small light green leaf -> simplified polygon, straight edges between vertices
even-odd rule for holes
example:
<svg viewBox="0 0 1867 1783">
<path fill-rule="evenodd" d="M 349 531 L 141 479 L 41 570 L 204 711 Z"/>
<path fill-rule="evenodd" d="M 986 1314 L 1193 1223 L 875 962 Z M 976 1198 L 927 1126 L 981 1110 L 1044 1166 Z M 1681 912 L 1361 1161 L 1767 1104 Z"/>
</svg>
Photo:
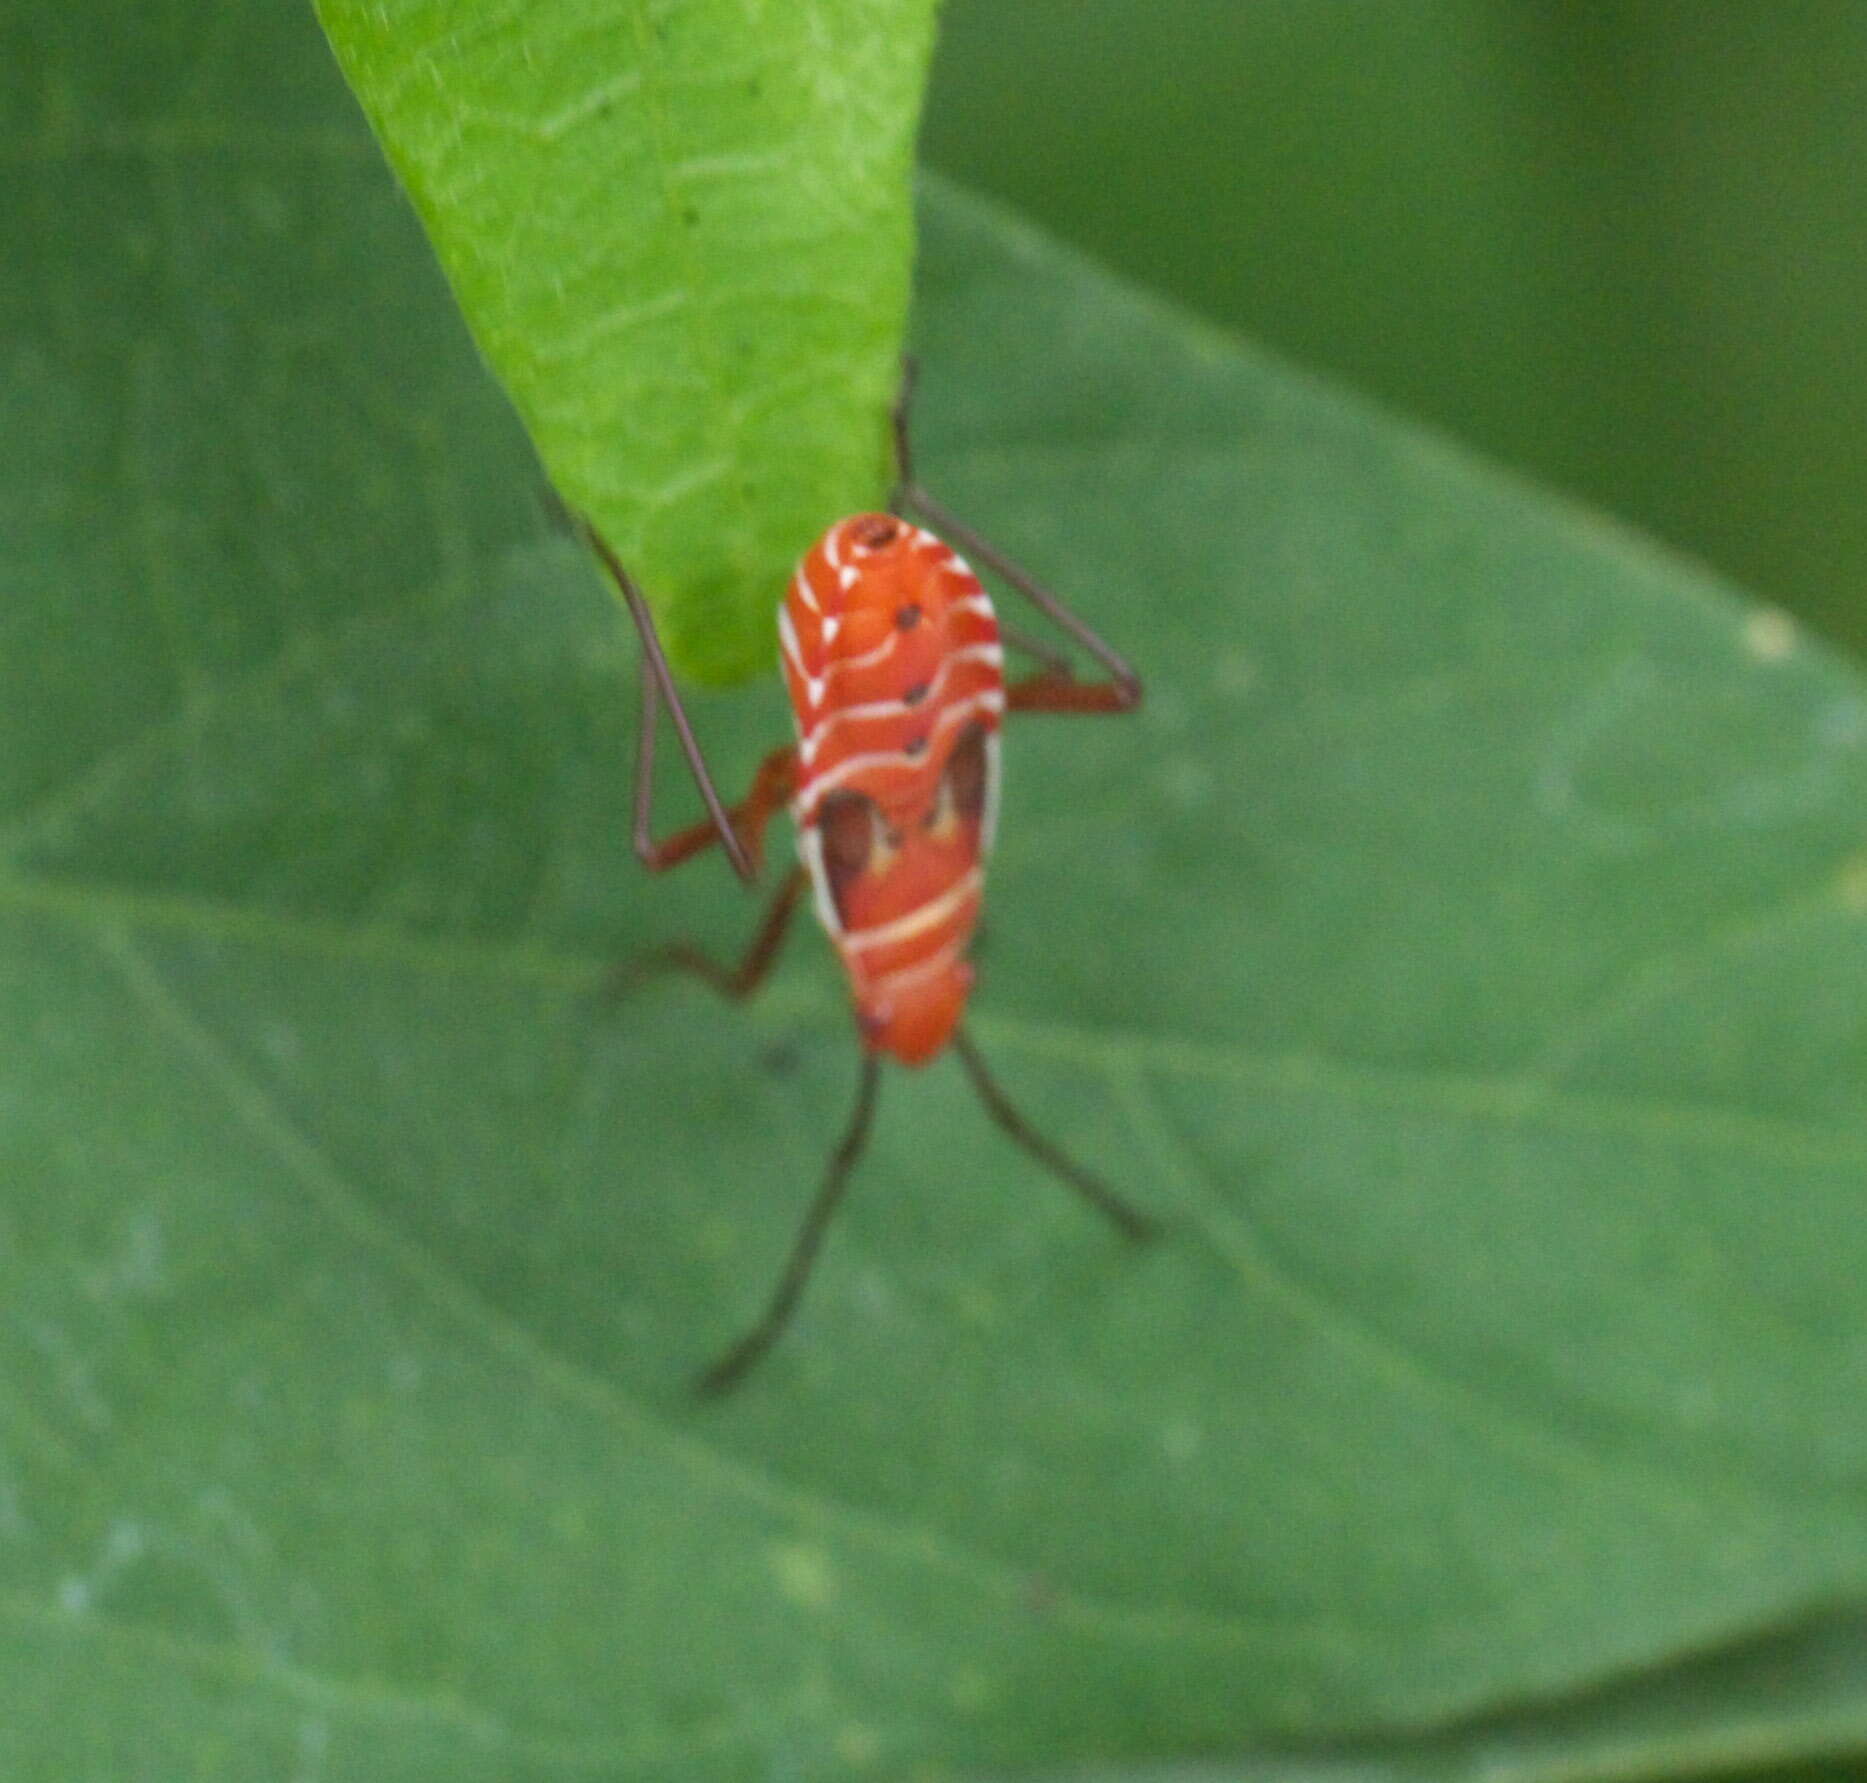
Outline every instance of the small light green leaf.
<svg viewBox="0 0 1867 1783">
<path fill-rule="evenodd" d="M 481 349 L 510 394 L 559 490 L 599 525 L 646 588 L 676 665 L 703 681 L 726 682 L 770 671 L 773 606 L 799 555 L 831 519 L 881 501 L 889 479 L 886 412 L 897 384 L 911 265 L 910 159 L 932 34 L 933 0 L 587 0 L 516 7 L 460 0 L 317 0 L 328 36 L 423 220 Z"/>
<path fill-rule="evenodd" d="M 1859 1749 L 1867 1682 L 1821 1635 L 1856 1628 L 1867 1580 L 1867 849 L 1867 692 L 1853 667 L 1669 557 L 1147 301 L 950 191 L 929 195 L 919 324 L 928 479 L 1136 656 L 1151 692 L 1136 720 L 1015 726 L 975 1032 L 1030 1116 L 1168 1224 L 1144 1255 L 1123 1247 L 991 1130 L 951 1064 L 887 1077 L 875 1143 L 792 1333 L 736 1400 L 700 1407 L 686 1384 L 765 1294 L 849 1101 L 854 1042 L 828 950 L 801 936 L 769 995 L 740 1012 L 685 984 L 602 1005 L 611 963 L 680 934 L 729 952 L 756 918 L 718 861 L 646 882 L 626 837 L 634 660 L 623 620 L 534 502 L 533 461 L 307 18 L 276 8 L 131 11 L 116 27 L 34 0 L 0 25 L 0 654 L 0 1775 L 11 1778 L 699 1779 L 1052 1773 L 1350 1751 L 1357 1776 L 1419 1777 L 1421 1742 L 1494 1725 L 1512 1783 Z M 784 730 L 780 694 L 700 697 L 694 714 L 729 784 Z M 1759 1715 L 1760 1666 L 1779 1631 L 1827 1669 L 1809 1715 Z M 1645 1683 L 1643 1737 L 1615 1748 L 1616 1690 Z"/>
</svg>

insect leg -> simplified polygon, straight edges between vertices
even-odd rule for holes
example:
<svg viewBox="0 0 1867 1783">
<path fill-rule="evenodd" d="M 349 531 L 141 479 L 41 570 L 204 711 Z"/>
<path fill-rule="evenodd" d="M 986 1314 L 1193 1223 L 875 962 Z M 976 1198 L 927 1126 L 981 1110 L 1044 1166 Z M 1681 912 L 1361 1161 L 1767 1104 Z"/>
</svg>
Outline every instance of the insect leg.
<svg viewBox="0 0 1867 1783">
<path fill-rule="evenodd" d="M 912 492 L 918 487 L 914 472 L 910 426 L 910 414 L 914 390 L 918 377 L 918 360 L 911 354 L 904 353 L 901 362 L 901 375 L 890 415 L 897 481 L 890 497 L 890 509 L 905 518 L 901 511 L 912 504 Z"/>
<path fill-rule="evenodd" d="M 672 859 L 661 859 L 649 833 L 655 722 L 660 701 L 666 702 L 683 751 L 708 812 L 708 822 L 740 878 L 749 883 L 756 875 L 756 866 L 735 831 L 715 786 L 677 690 L 646 598 L 606 540 L 583 515 L 569 514 L 571 525 L 598 557 L 623 597 L 640 636 L 643 654 L 641 726 L 636 775 L 635 850 L 646 866 L 658 870 L 694 852 L 700 844 L 691 844 Z"/>
<path fill-rule="evenodd" d="M 735 967 L 724 967 L 690 943 L 674 943 L 622 964 L 610 978 L 610 997 L 623 997 L 649 978 L 672 972 L 684 972 L 700 977 L 723 996 L 734 1001 L 744 1001 L 755 993 L 777 960 L 809 879 L 803 867 L 799 865 L 784 877 L 743 957 Z"/>
<path fill-rule="evenodd" d="M 848 1126 L 829 1163 L 826 1174 L 794 1242 L 786 1267 L 766 1308 L 756 1323 L 696 1380 L 696 1391 L 704 1396 L 720 1396 L 733 1388 L 770 1348 L 787 1324 L 806 1284 L 826 1230 L 866 1144 L 877 1100 L 880 1066 L 879 1055 L 864 1048 L 856 1103 Z"/>
<path fill-rule="evenodd" d="M 1131 710 L 1139 696 L 1138 691 L 1126 689 L 1116 682 L 1078 682 L 1066 669 L 1061 675 L 1047 668 L 1018 681 L 1005 685 L 1007 710 L 1057 714 L 1118 713 Z"/>
<path fill-rule="evenodd" d="M 1026 571 L 966 525 L 918 485 L 908 485 L 905 498 L 943 536 L 971 558 L 996 571 L 1110 674 L 1102 701 L 1094 705 L 1057 705 L 1027 709 L 1127 711 L 1139 705 L 1143 687 L 1138 673 L 1124 657 Z"/>
<path fill-rule="evenodd" d="M 795 786 L 796 754 L 794 746 L 784 745 L 765 756 L 745 797 L 727 813 L 728 824 L 755 876 L 762 861 L 763 835 L 770 820 L 789 801 Z M 648 769 L 638 768 L 634 848 L 650 871 L 663 871 L 678 865 L 722 838 L 711 816 L 657 841 L 650 833 L 648 784 L 652 760 L 651 730 L 644 726 L 644 751 L 638 762 L 648 764 Z M 645 670 L 644 701 L 650 698 Z"/>
<path fill-rule="evenodd" d="M 1019 1146 L 1080 1195 L 1131 1240 L 1140 1241 L 1154 1236 L 1157 1223 L 1136 1209 L 1088 1171 L 1077 1165 L 1034 1129 L 1012 1105 L 987 1068 L 968 1032 L 962 1027 L 955 1032 L 954 1044 L 979 1097 L 994 1122 Z"/>
<path fill-rule="evenodd" d="M 1069 680 L 1072 675 L 1071 665 L 1065 655 L 1017 628 L 1008 625 L 1001 619 L 999 623 L 999 639 L 1007 649 L 1016 651 L 1038 662 L 1047 675 L 1062 680 Z"/>
<path fill-rule="evenodd" d="M 1067 666 L 1050 657 L 1041 676 L 1032 678 L 1030 685 L 1044 684 L 1049 697 L 1030 697 L 1021 709 L 1060 712 L 1117 712 L 1131 710 L 1140 703 L 1143 687 L 1138 673 L 1127 660 L 1023 568 L 966 525 L 919 483 L 915 477 L 908 415 L 917 368 L 912 357 L 904 357 L 902 379 L 891 415 L 898 479 L 890 502 L 895 511 L 913 510 L 966 555 L 996 572 L 1105 669 L 1111 679 L 1090 698 L 1066 698 L 1050 691 L 1070 682 Z"/>
</svg>

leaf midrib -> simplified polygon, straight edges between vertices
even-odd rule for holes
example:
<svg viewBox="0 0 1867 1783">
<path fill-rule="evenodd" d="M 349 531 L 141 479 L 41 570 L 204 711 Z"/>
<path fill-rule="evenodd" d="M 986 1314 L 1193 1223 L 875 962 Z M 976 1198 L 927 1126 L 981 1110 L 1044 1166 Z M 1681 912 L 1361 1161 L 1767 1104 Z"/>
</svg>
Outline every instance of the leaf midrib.
<svg viewBox="0 0 1867 1783">
<path fill-rule="evenodd" d="M 1855 1162 L 1860 1147 L 1828 1140 L 1820 1129 L 1756 1116 L 1573 1095 L 1515 1083 L 1351 1065 L 1312 1054 L 1269 1055 L 1227 1045 L 988 1014 L 975 1023 L 997 1043 L 1077 1064 L 1102 1079 L 1189 1203 L 1214 1250 L 1258 1292 L 1268 1288 L 1299 1316 L 1409 1396 L 1433 1404 L 1494 1447 L 1562 1473 L 1644 1485 L 1648 1503 L 1662 1516 L 1697 1519 L 1696 1501 L 1674 1492 L 1671 1472 L 1650 1458 L 1607 1465 L 1595 1446 L 1570 1433 L 1526 1424 L 1518 1412 L 1390 1334 L 1342 1312 L 1326 1294 L 1294 1275 L 1198 1183 L 1199 1174 L 1168 1131 L 1148 1081 L 1150 1074 L 1235 1082 L 1274 1095 L 1328 1096 L 1368 1107 L 1625 1138 L 1688 1138 L 1702 1148 L 1719 1143 L 1779 1161 L 1793 1148 L 1815 1163 Z M 610 963 L 564 952 L 419 937 L 386 928 L 359 929 L 185 899 L 0 876 L 0 907 L 66 921 L 142 978 L 143 1001 L 169 1017 L 255 1129 L 307 1185 L 340 1197 L 339 1213 L 380 1227 L 374 1208 L 274 1109 L 271 1100 L 135 954 L 133 936 L 139 930 L 176 933 L 345 961 L 395 964 L 444 979 L 468 976 L 580 996 L 600 985 Z M 384 1225 L 379 1234 L 453 1311 L 505 1326 L 510 1322 Z M 782 980 L 760 1005 L 762 1026 L 833 1017 L 834 1001 L 823 991 L 795 978 Z M 509 1334 L 535 1360 L 582 1375 L 516 1326 Z M 775 1505 L 805 1516 L 814 1500 L 775 1486 Z M 983 1561 L 1000 1589 L 1015 1589 L 1014 1569 L 994 1557 Z M 617 1394 L 632 1423 L 661 1428 L 639 1405 Z M 1088 1622 L 1133 1615 L 1084 1602 Z M 614 1384 L 592 1376 L 584 1394 L 617 1395 Z M 1178 1611 L 1141 1611 L 1182 1627 Z M 1732 1481 L 1746 1479 L 1750 1469 L 1723 1468 Z M 922 1540 L 909 1536 L 906 1548 L 921 1554 Z M 844 1506 L 859 1522 L 870 1514 Z"/>
<path fill-rule="evenodd" d="M 1179 1077 L 1230 1082 L 1275 1094 L 1329 1096 L 1364 1108 L 1443 1115 L 1514 1127 L 1536 1126 L 1567 1135 L 1680 1142 L 1779 1164 L 1832 1167 L 1867 1164 L 1867 1144 L 1854 1129 L 1698 1103 L 1600 1095 L 1554 1085 L 1542 1077 L 1469 1075 L 1361 1062 L 1303 1049 L 1276 1053 L 1203 1037 L 1148 1033 L 982 1010 L 978 1025 L 1005 1045 L 1107 1071 L 1141 1068 Z M 249 908 L 181 893 L 155 892 L 0 869 L 0 911 L 43 915 L 96 931 L 151 930 L 362 963 L 393 963 L 443 979 L 476 979 L 584 994 L 597 988 L 615 964 L 605 956 L 467 937 L 432 936 L 386 925 L 355 926 L 274 909 Z M 749 1011 L 782 1022 L 832 1016 L 842 1004 L 826 991 L 790 978 L 778 981 Z"/>
</svg>

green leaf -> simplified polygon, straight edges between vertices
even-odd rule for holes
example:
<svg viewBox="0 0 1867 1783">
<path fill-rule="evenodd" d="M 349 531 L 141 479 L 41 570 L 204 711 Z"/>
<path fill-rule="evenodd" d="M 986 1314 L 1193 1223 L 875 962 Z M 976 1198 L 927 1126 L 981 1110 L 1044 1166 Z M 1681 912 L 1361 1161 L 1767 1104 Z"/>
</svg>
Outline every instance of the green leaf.
<svg viewBox="0 0 1867 1783">
<path fill-rule="evenodd" d="M 1551 1702 L 1525 1706 L 1413 1735 L 1283 1746 L 1221 1763 L 1071 1771 L 1066 1783 L 1420 1783 L 1499 1783 L 1556 1778 L 1575 1783 L 1653 1776 L 1756 1778 L 1758 1783 L 1857 1783 L 1862 1770 L 1844 1756 L 1867 1746 L 1867 1619 L 1858 1613 L 1817 1617 L 1795 1629 L 1779 1630 Z M 1829 1762 L 1789 1759 L 1792 1754 L 1835 1754 Z"/>
<path fill-rule="evenodd" d="M 827 519 L 879 504 L 888 486 L 887 412 L 898 380 L 912 247 L 909 181 L 913 139 L 932 38 L 933 0 L 586 0 L 515 8 L 463 0 L 317 0 L 329 38 L 421 216 L 482 351 L 517 406 L 558 489 L 601 528 L 645 587 L 676 665 L 707 682 L 770 673 L 772 597 Z"/>
<path fill-rule="evenodd" d="M 603 1007 L 609 964 L 677 934 L 729 952 L 756 919 L 718 862 L 645 882 L 626 840 L 633 662 L 623 623 L 578 552 L 538 517 L 530 457 L 307 21 L 280 9 L 132 13 L 112 32 L 41 0 L 0 24 L 0 239 L 0 997 L 0 1771 L 9 1777 L 700 1778 L 1038 1772 L 1352 1747 L 1358 1774 L 1407 1777 L 1424 1730 L 1481 1717 L 1511 1731 L 1515 1778 L 1586 1773 L 1616 1685 L 1663 1694 L 1700 1657 L 1859 1612 L 1867 1558 L 1867 1122 L 1866 697 L 1853 669 L 1651 549 L 1161 309 L 946 191 L 928 204 L 920 327 L 929 480 L 1141 661 L 1151 701 L 1134 722 L 1035 721 L 1013 732 L 977 1036 L 1031 1116 L 1170 1225 L 1145 1255 L 1129 1252 L 991 1130 L 952 1065 L 888 1076 L 876 1142 L 791 1334 L 736 1400 L 697 1406 L 686 1384 L 764 1296 L 849 1100 L 855 1049 L 828 951 L 800 937 L 772 993 L 744 1012 L 677 984 Z M 1867 1686 L 1836 1664 L 1815 1713 L 1758 1724 L 1739 1684 L 1695 1694 L 1616 1774 L 1859 1747 Z M 771 688 L 695 702 L 716 765 L 735 782 L 783 726 Z M 1537 1745 L 1539 1703 L 1582 1706 Z"/>
</svg>

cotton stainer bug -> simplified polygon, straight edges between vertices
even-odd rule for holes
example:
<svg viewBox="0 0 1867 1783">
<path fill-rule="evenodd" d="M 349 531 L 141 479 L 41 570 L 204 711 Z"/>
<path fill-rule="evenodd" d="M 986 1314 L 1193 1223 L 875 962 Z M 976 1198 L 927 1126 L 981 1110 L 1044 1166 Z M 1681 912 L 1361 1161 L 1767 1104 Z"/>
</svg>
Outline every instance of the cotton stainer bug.
<svg viewBox="0 0 1867 1783">
<path fill-rule="evenodd" d="M 670 869 L 718 840 L 744 880 L 757 877 L 768 821 L 788 803 L 797 827 L 801 863 L 787 873 L 741 962 L 726 969 L 690 946 L 672 946 L 635 965 L 629 978 L 667 969 L 692 971 L 735 1000 L 751 995 L 771 968 L 806 889 L 850 979 L 862 1049 L 855 1108 L 763 1314 L 698 1380 L 702 1393 L 726 1392 L 765 1354 L 792 1314 L 872 1125 L 883 1054 L 918 1067 L 952 1044 L 989 1115 L 1008 1136 L 1134 1240 L 1150 1235 L 1152 1223 L 1028 1125 L 999 1087 L 960 1021 L 975 976 L 966 955 L 977 923 L 998 803 L 1000 722 L 1004 712 L 1116 713 L 1138 705 L 1142 686 L 1130 665 L 1030 576 L 946 511 L 913 478 L 903 392 L 894 420 L 898 478 L 890 512 L 859 514 L 834 524 L 803 559 L 777 612 L 781 658 L 797 739 L 765 757 L 745 798 L 729 810 L 719 798 L 681 704 L 645 598 L 606 542 L 585 524 L 580 529 L 621 591 L 642 637 L 641 722 L 633 833 L 638 857 L 653 871 Z M 1103 682 L 1075 681 L 1066 660 L 999 627 L 989 594 L 951 545 L 907 519 L 915 512 L 1019 591 L 1108 671 Z M 667 704 L 709 816 L 659 841 L 651 833 L 654 732 L 660 703 Z M 1041 662 L 1029 676 L 1006 682 L 1001 650 L 1009 642 Z"/>
</svg>

